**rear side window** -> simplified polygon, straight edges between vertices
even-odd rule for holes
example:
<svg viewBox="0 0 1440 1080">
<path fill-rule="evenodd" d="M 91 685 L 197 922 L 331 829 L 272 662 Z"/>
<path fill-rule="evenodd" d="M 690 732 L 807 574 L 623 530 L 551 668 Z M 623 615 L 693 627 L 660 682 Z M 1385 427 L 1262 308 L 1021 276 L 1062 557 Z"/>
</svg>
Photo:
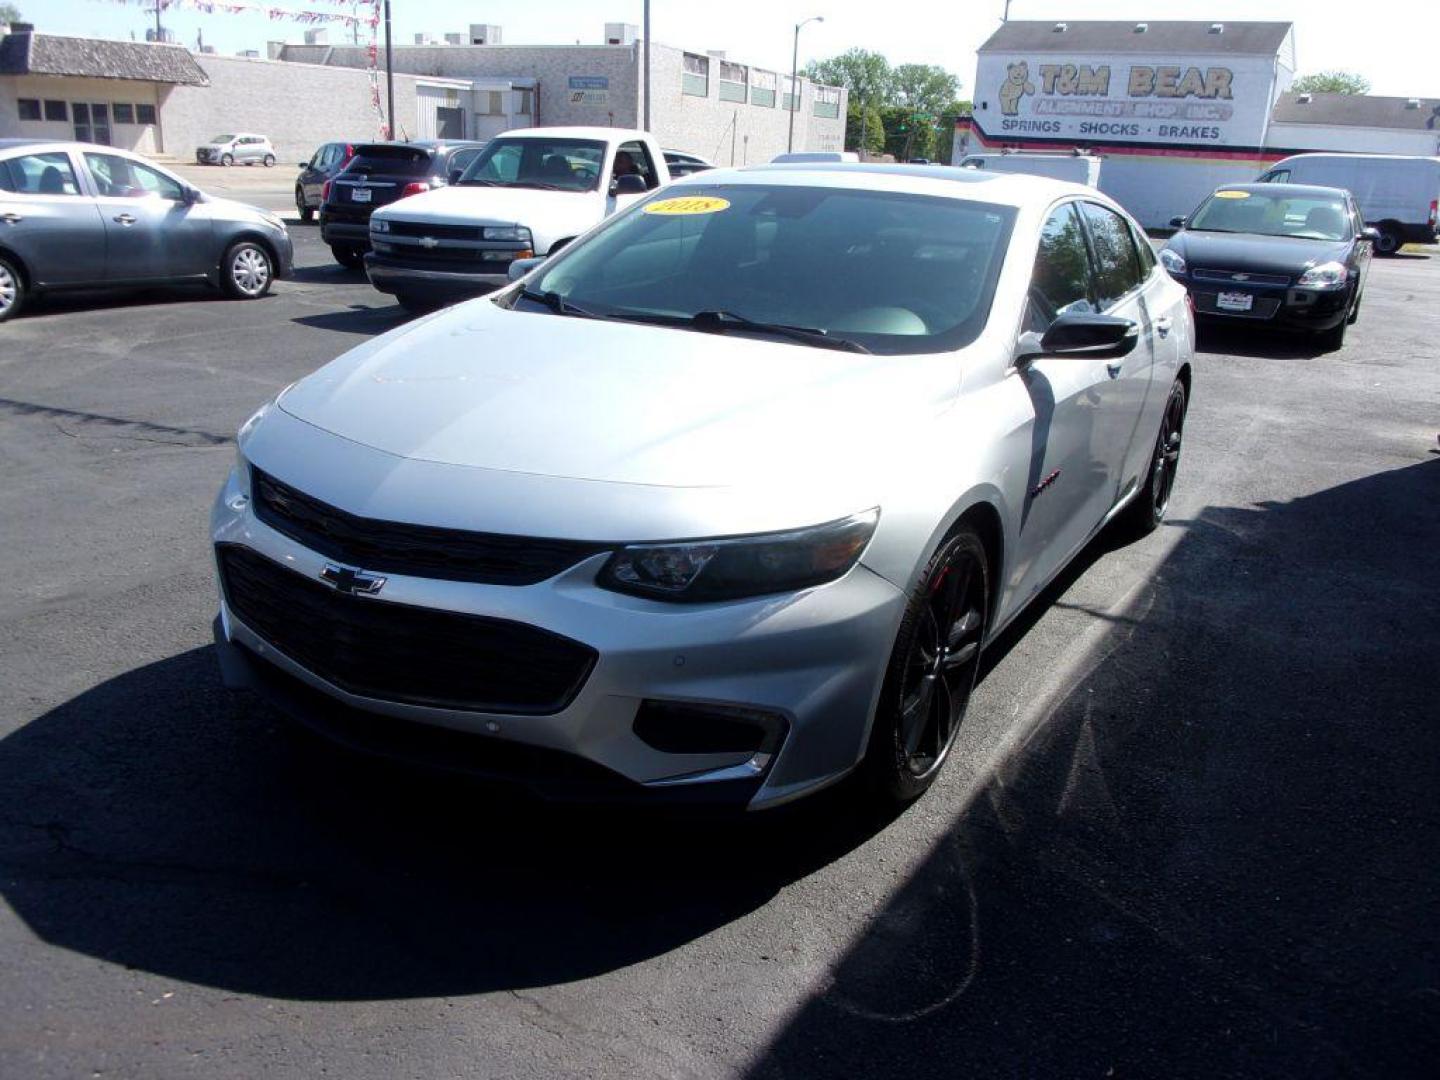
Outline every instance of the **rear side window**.
<svg viewBox="0 0 1440 1080">
<path fill-rule="evenodd" d="M 1028 298 L 1024 330 L 1042 333 L 1062 314 L 1094 312 L 1091 301 L 1089 256 L 1075 204 L 1069 203 L 1053 211 L 1042 230 Z"/>
<path fill-rule="evenodd" d="M 1142 279 L 1139 257 L 1133 237 L 1125 220 L 1107 208 L 1088 202 L 1081 205 L 1090 232 L 1095 258 L 1097 300 L 1102 310 L 1109 307 L 1138 285 Z"/>
<path fill-rule="evenodd" d="M 9 191 L 24 194 L 60 196 L 79 196 L 80 189 L 68 155 L 62 152 L 51 152 L 12 158 L 0 164 L 0 186 Z"/>
<path fill-rule="evenodd" d="M 351 174 L 378 175 L 423 178 L 429 175 L 432 165 L 432 155 L 426 151 L 403 147 L 363 146 L 358 148 L 346 171 Z"/>
</svg>

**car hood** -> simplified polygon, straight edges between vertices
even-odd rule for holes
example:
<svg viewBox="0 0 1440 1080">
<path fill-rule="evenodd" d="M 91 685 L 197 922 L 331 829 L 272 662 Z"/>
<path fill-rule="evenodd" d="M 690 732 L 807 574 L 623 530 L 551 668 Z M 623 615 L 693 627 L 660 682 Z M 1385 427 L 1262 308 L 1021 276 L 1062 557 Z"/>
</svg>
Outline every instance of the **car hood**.
<svg viewBox="0 0 1440 1080">
<path fill-rule="evenodd" d="M 1191 269 L 1204 268 L 1248 272 L 1263 272 L 1295 276 L 1311 266 L 1331 260 L 1345 261 L 1351 242 L 1237 233 L 1214 233 L 1199 231 L 1183 230 L 1171 238 L 1167 246 L 1181 255 Z"/>
<path fill-rule="evenodd" d="M 278 402 L 284 413 L 345 439 L 406 459 L 553 477 L 669 487 L 728 487 L 836 477 L 898 448 L 955 399 L 959 367 L 956 356 L 872 356 L 744 337 L 503 309 L 481 298 L 393 332 L 351 351 L 295 385 Z"/>
<path fill-rule="evenodd" d="M 588 227 L 601 217 L 602 198 L 598 192 L 576 193 L 527 188 L 491 188 L 475 186 L 447 186 L 400 200 L 376 211 L 377 216 L 388 219 L 430 223 L 464 222 L 482 224 L 517 224 L 531 227 L 554 226 L 558 221 L 571 219 Z"/>
</svg>

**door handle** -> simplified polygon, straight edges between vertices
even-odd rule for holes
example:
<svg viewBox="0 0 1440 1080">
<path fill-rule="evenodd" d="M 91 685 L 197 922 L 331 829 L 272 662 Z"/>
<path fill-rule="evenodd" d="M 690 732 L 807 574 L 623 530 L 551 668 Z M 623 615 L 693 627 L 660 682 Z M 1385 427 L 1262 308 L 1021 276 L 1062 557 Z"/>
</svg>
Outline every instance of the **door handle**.
<svg viewBox="0 0 1440 1080">
<path fill-rule="evenodd" d="M 1118 377 L 1123 367 L 1123 361 L 1118 359 L 1114 361 L 1106 363 L 1106 369 L 1111 378 Z"/>
<path fill-rule="evenodd" d="M 1167 335 L 1173 326 L 1170 316 L 1160 316 L 1155 323 L 1155 328 L 1161 336 Z"/>
<path fill-rule="evenodd" d="M 0 220 L 9 225 L 14 225 L 19 223 L 24 220 L 21 215 L 11 212 L 7 212 L 0 216 Z"/>
<path fill-rule="evenodd" d="M 121 213 L 113 218 L 114 221 L 126 226 L 133 225 L 137 219 L 132 215 L 128 213 Z"/>
</svg>

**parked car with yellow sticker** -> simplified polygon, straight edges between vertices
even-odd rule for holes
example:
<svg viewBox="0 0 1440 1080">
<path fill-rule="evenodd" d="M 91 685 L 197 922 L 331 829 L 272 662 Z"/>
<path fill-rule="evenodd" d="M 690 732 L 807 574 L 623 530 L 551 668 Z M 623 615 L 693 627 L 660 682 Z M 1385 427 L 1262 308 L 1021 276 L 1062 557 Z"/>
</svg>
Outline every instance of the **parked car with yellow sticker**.
<svg viewBox="0 0 1440 1080">
<path fill-rule="evenodd" d="M 647 133 L 633 130 L 581 127 L 518 129 L 495 137 L 462 175 L 446 186 L 378 209 L 370 217 L 371 252 L 364 259 L 371 282 L 380 291 L 394 295 L 406 309 L 422 310 L 486 292 L 507 283 L 512 262 L 549 254 L 671 179 L 663 151 Z"/>
</svg>

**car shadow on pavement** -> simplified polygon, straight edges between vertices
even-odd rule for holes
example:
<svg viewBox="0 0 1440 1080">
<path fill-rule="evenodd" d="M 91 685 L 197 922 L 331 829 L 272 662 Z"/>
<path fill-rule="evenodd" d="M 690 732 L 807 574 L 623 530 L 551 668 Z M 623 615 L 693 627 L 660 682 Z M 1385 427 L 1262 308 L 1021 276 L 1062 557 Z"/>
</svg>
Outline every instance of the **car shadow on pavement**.
<svg viewBox="0 0 1440 1080">
<path fill-rule="evenodd" d="M 207 301 L 236 303 L 207 285 L 197 283 L 168 285 L 146 288 L 107 290 L 83 290 L 42 293 L 31 297 L 19 317 L 25 321 L 82 311 L 101 311 L 116 308 L 133 308 Z"/>
<path fill-rule="evenodd" d="M 293 318 L 294 323 L 314 328 L 371 336 L 401 325 L 413 317 L 406 310 L 396 305 L 377 307 L 356 304 L 344 309 Z"/>
<path fill-rule="evenodd" d="M 1433 458 L 1279 504 L 1209 509 L 1179 526 L 1185 535 L 1122 617 L 1110 619 L 1066 694 L 993 749 L 979 748 L 978 778 L 955 794 L 952 826 L 751 1067 L 751 1077 L 871 1075 L 883 1060 L 885 1073 L 912 1076 L 1430 1076 L 1440 1053 L 1440 826 L 1435 805 L 1440 756 L 1440 459 Z"/>
<path fill-rule="evenodd" d="M 1216 324 L 1202 324 L 1197 326 L 1197 352 L 1202 355 L 1286 359 L 1323 359 L 1337 354 L 1323 348 L 1317 335 L 1304 332 L 1290 332 L 1260 328 L 1250 325 Z"/>
<path fill-rule="evenodd" d="M 0 741 L 0 790 L 7 792 L 0 831 L 0 887 L 8 904 L 38 936 L 54 945 L 122 965 L 204 985 L 286 999 L 343 1000 L 453 995 L 569 982 L 656 957 L 765 905 L 782 886 L 851 850 L 889 821 L 829 793 L 765 816 L 565 807 L 502 794 L 473 780 L 360 757 L 307 734 L 253 699 L 222 690 L 212 647 L 205 646 L 129 672 L 94 687 Z"/>
<path fill-rule="evenodd" d="M 316 265 L 300 266 L 293 269 L 291 277 L 287 280 L 315 284 L 326 284 L 347 283 L 360 281 L 369 282 L 363 267 L 348 268 L 334 262 L 327 262 Z"/>
</svg>

